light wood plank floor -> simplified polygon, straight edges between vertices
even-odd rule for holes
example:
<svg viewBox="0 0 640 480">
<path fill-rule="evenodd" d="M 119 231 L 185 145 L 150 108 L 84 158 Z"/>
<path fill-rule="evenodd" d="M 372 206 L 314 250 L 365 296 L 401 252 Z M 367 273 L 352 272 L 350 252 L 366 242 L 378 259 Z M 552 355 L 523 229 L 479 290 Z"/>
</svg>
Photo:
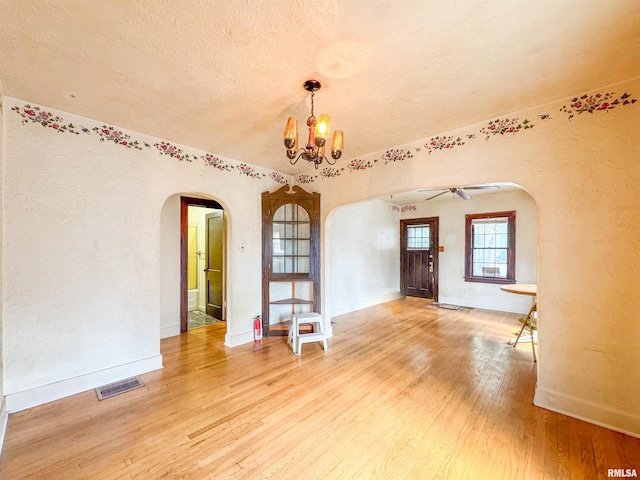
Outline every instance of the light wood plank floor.
<svg viewBox="0 0 640 480">
<path fill-rule="evenodd" d="M 165 368 L 142 376 L 145 387 L 98 403 L 94 391 L 87 392 L 11 415 L 0 465 L 2 479 L 318 479 L 519 479 L 607 479 L 607 468 L 635 468 L 640 472 L 640 440 L 532 406 L 536 375 L 529 343 L 515 349 L 505 343 L 516 329 L 518 316 L 477 309 L 467 313 L 433 308 L 427 300 L 406 298 L 334 318 L 334 337 L 329 340 L 329 352 L 324 352 L 319 344 L 304 344 L 301 356 L 294 356 L 282 337 L 230 349 L 223 346 L 224 322 L 196 329 L 185 335 L 161 341 Z"/>
</svg>

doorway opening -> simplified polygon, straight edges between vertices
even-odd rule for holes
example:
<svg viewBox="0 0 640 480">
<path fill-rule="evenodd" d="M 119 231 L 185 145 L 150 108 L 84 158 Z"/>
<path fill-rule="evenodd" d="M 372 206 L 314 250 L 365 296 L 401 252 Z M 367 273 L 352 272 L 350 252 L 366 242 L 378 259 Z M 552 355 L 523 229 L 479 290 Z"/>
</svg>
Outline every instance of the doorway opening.
<svg viewBox="0 0 640 480">
<path fill-rule="evenodd" d="M 181 287 L 180 310 L 180 333 L 186 333 L 189 329 L 221 321 L 226 321 L 225 264 L 225 217 L 223 207 L 217 202 L 212 200 L 188 197 L 181 197 L 180 206 L 180 280 Z"/>
</svg>

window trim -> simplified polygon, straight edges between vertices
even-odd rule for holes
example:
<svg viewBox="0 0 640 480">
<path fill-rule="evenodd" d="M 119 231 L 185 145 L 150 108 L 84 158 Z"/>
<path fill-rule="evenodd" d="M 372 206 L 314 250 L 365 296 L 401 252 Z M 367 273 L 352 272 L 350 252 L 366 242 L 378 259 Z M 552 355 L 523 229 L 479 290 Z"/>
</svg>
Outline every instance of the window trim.
<svg viewBox="0 0 640 480">
<path fill-rule="evenodd" d="M 501 212 L 496 212 L 476 214 L 465 214 L 465 281 L 470 282 L 474 282 L 496 284 L 505 284 L 516 283 L 515 271 L 516 249 L 516 211 L 503 211 Z M 507 277 L 503 278 L 476 276 L 473 275 L 472 234 L 472 224 L 473 220 L 481 219 L 504 218 L 508 219 L 507 223 L 508 227 L 507 266 Z"/>
</svg>

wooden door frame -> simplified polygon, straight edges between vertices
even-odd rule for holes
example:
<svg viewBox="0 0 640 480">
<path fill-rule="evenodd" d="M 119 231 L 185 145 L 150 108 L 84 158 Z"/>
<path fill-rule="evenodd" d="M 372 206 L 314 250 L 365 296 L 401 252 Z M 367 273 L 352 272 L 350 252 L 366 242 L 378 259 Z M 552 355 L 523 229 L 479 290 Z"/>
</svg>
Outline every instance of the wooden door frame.
<svg viewBox="0 0 640 480">
<path fill-rule="evenodd" d="M 407 226 L 414 225 L 420 225 L 428 223 L 433 224 L 433 233 L 430 237 L 430 248 L 433 253 L 433 264 L 434 268 L 433 275 L 433 301 L 438 302 L 439 255 L 439 217 L 424 217 L 419 218 L 400 220 L 400 270 L 401 293 L 405 292 L 404 279 L 404 275 L 402 258 L 407 251 L 406 247 L 407 241 Z"/>
<path fill-rule="evenodd" d="M 188 330 L 188 225 L 188 207 L 191 205 L 198 206 L 202 206 L 207 208 L 225 210 L 218 202 L 214 200 L 182 196 L 180 198 L 180 333 L 186 333 Z M 223 276 L 223 320 L 226 320 L 226 259 L 224 250 L 226 243 L 226 228 L 223 226 L 223 263 L 224 267 Z M 227 225 L 224 222 L 223 216 L 223 225 Z"/>
</svg>

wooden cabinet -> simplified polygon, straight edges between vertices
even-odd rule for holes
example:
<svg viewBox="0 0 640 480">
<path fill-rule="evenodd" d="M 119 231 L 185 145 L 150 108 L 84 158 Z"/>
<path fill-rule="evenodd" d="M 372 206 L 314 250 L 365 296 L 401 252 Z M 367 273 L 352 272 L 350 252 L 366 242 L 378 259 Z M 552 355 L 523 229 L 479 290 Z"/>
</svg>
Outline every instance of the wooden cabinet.
<svg viewBox="0 0 640 480">
<path fill-rule="evenodd" d="M 263 306 L 262 310 L 263 332 L 266 336 L 287 335 L 289 321 L 292 313 L 313 311 L 320 312 L 320 195 L 316 193 L 309 193 L 297 186 L 285 186 L 272 193 L 266 192 L 262 193 L 263 249 Z"/>
</svg>

